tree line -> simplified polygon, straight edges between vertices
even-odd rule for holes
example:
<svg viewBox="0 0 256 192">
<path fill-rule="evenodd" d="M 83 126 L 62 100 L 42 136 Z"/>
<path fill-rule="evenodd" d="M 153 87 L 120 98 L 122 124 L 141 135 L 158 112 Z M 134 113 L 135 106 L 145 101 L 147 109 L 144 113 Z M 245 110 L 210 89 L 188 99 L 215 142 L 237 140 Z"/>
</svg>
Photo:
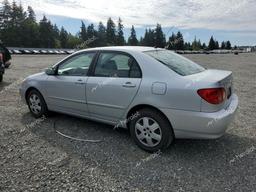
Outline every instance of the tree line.
<svg viewBox="0 0 256 192">
<path fill-rule="evenodd" d="M 120 17 L 116 24 L 110 17 L 107 21 L 106 26 L 101 22 L 96 26 L 93 24 L 86 25 L 82 20 L 80 31 L 75 35 L 70 33 L 63 27 L 59 28 L 44 16 L 38 23 L 36 20 L 36 15 L 32 7 L 29 5 L 25 11 L 21 3 L 18 5 L 14 0 L 11 4 L 8 0 L 4 0 L 0 9 L 0 39 L 4 42 L 6 46 L 13 47 L 53 48 L 81 48 L 107 46 L 121 46 L 126 45 L 139 46 L 137 45 L 165 48 L 172 50 L 199 50 L 228 49 L 232 48 L 230 41 L 223 42 L 219 46 L 219 42 L 212 36 L 209 41 L 208 45 L 201 43 L 200 39 L 195 38 L 193 42 L 185 42 L 182 34 L 179 30 L 176 34 L 172 33 L 170 37 L 166 39 L 166 35 L 163 32 L 161 25 L 157 24 L 155 28 L 147 28 L 143 37 L 138 40 L 135 29 L 132 25 L 130 34 L 127 41 L 124 36 L 124 26 Z"/>
</svg>

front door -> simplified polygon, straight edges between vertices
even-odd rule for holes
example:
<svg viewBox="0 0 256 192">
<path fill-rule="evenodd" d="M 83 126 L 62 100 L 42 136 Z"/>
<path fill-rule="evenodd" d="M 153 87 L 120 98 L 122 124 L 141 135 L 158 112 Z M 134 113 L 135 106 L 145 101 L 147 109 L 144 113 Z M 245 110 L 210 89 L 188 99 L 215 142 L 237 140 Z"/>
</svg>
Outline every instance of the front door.
<svg viewBox="0 0 256 192">
<path fill-rule="evenodd" d="M 88 70 L 93 60 L 95 53 L 82 53 L 75 55 L 63 62 L 58 66 L 57 73 L 55 76 L 49 76 L 47 80 L 47 100 L 49 109 L 65 112 L 77 115 L 88 116 L 88 110 L 86 102 L 86 83 L 88 78 L 87 75 Z"/>
</svg>

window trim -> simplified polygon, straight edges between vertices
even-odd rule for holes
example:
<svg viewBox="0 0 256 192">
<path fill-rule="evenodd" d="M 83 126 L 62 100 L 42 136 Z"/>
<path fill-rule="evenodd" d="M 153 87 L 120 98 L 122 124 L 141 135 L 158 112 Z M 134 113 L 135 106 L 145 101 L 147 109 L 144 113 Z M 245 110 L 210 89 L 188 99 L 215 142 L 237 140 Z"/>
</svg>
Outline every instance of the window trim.
<svg viewBox="0 0 256 192">
<path fill-rule="evenodd" d="M 140 77 L 115 77 L 118 78 L 125 78 L 138 79 L 142 79 L 143 76 L 141 68 L 139 64 L 135 58 L 130 54 L 126 52 L 113 50 L 100 50 L 96 55 L 96 57 L 93 64 L 92 69 L 89 71 L 87 71 L 91 73 L 90 74 L 89 76 L 96 77 L 103 77 L 101 76 L 95 75 L 96 66 L 97 66 L 99 59 L 100 55 L 106 53 L 113 53 L 122 54 L 127 56 L 133 59 L 134 59 L 134 60 L 140 71 Z M 112 78 L 114 77 L 110 77 L 108 78 Z"/>
<path fill-rule="evenodd" d="M 95 60 L 97 56 L 97 51 L 83 51 L 85 52 L 81 52 L 73 54 L 70 56 L 66 58 L 59 63 L 57 65 L 55 70 L 55 74 L 56 76 L 71 77 L 85 77 L 89 76 L 91 68 L 93 67 Z M 89 68 L 86 75 L 77 76 L 75 75 L 59 75 L 58 72 L 59 67 L 69 60 L 77 56 L 87 54 L 92 54 L 90 53 L 94 53 L 93 59 L 92 60 L 89 66 Z"/>
</svg>

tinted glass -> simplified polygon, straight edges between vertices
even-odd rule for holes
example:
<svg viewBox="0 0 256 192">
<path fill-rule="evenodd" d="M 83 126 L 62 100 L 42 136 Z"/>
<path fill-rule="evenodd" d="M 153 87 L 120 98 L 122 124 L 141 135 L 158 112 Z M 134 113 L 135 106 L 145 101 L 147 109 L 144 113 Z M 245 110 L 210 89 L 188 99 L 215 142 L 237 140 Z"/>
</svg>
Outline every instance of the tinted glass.
<svg viewBox="0 0 256 192">
<path fill-rule="evenodd" d="M 205 70 L 203 67 L 186 58 L 175 53 L 171 51 L 165 50 L 153 50 L 155 51 L 151 51 L 143 52 L 146 54 L 154 58 L 158 61 L 162 63 L 177 73 L 183 76 L 185 76 L 201 72 Z"/>
<path fill-rule="evenodd" d="M 141 73 L 137 63 L 133 58 L 125 54 L 112 52 L 107 52 L 105 53 L 101 53 L 98 60 L 95 70 L 95 76 L 108 77 L 122 77 L 139 78 L 141 77 Z"/>
</svg>

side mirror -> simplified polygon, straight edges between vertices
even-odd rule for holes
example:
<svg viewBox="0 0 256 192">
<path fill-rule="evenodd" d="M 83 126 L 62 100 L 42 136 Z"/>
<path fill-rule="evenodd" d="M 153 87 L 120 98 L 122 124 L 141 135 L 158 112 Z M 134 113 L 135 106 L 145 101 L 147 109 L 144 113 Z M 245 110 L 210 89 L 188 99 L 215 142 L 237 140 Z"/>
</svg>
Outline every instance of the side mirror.
<svg viewBox="0 0 256 192">
<path fill-rule="evenodd" d="M 46 74 L 49 75 L 55 75 L 56 73 L 56 69 L 54 68 L 47 68 L 45 71 Z"/>
</svg>

